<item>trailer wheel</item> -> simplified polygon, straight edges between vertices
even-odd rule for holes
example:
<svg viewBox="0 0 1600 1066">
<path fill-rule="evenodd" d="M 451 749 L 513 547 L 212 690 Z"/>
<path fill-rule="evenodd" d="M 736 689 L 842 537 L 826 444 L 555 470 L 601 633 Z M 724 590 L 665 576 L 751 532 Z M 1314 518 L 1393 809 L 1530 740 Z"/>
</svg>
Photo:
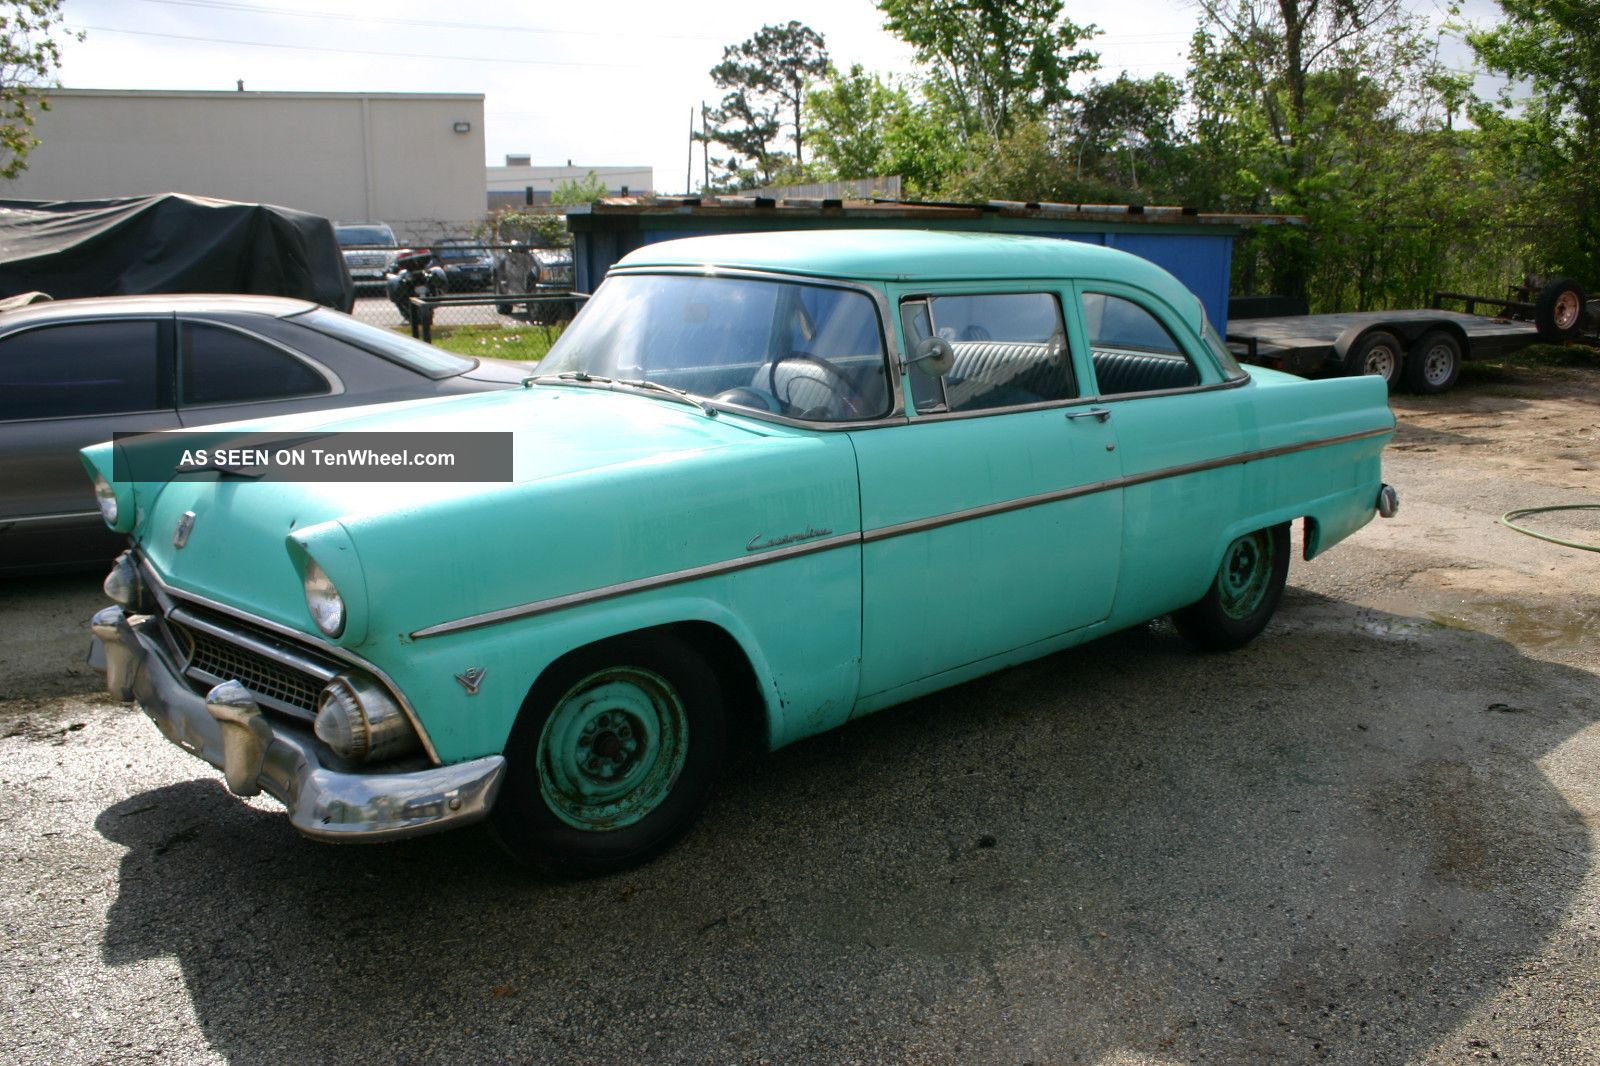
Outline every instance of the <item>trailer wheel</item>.
<svg viewBox="0 0 1600 1066">
<path fill-rule="evenodd" d="M 1382 377 L 1385 382 L 1392 387 L 1399 378 L 1402 362 L 1402 344 L 1395 335 L 1385 330 L 1374 330 L 1360 338 L 1347 354 L 1344 361 L 1344 371 L 1347 376 L 1373 375 Z"/>
<path fill-rule="evenodd" d="M 1582 289 L 1573 279 L 1564 277 L 1551 280 L 1540 290 L 1535 303 L 1534 319 L 1539 336 L 1546 341 L 1561 342 L 1571 339 L 1578 333 L 1583 315 L 1584 299 Z"/>
<path fill-rule="evenodd" d="M 1411 348 L 1404 363 L 1404 378 L 1406 384 L 1412 391 L 1423 394 L 1439 394 L 1447 391 L 1454 385 L 1459 375 L 1463 359 L 1462 346 L 1455 335 L 1445 329 L 1435 329 L 1424 334 Z"/>
</svg>

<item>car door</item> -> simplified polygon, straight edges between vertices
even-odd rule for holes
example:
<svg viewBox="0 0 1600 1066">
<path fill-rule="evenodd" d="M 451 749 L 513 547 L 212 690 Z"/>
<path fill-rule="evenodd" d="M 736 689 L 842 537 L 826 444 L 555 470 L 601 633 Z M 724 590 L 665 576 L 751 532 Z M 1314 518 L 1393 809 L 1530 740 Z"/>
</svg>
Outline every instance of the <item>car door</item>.
<svg viewBox="0 0 1600 1066">
<path fill-rule="evenodd" d="M 178 424 L 172 400 L 171 315 L 39 324 L 22 328 L 0 338 L 0 528 L 10 534 L 27 534 L 48 550 L 50 539 L 75 532 L 104 532 L 91 485 L 77 450 L 111 438 L 114 433 L 172 429 Z M 70 561 L 71 551 L 63 541 L 58 561 Z M 10 554 L 21 554 L 14 543 Z"/>
<path fill-rule="evenodd" d="M 244 327 L 224 322 L 182 318 L 177 323 L 178 409 L 183 426 L 190 427 L 332 405 L 344 391 L 342 381 L 321 363 Z"/>
<path fill-rule="evenodd" d="M 863 648 L 861 710 L 871 710 L 955 670 L 973 674 L 1005 657 L 1107 618 L 1118 581 L 1122 515 L 1114 423 L 1084 397 L 1082 360 L 1067 339 L 1060 291 L 1042 285 L 998 291 L 975 288 L 905 293 L 898 305 L 903 349 L 910 358 L 948 346 L 949 373 L 934 377 L 915 365 L 908 372 L 908 423 L 855 432 L 863 513 Z"/>
<path fill-rule="evenodd" d="M 1122 557 L 1127 574 L 1138 576 L 1118 592 L 1119 615 L 1144 617 L 1172 610 L 1177 590 L 1191 590 L 1197 599 L 1209 582 L 1225 527 L 1246 508 L 1243 465 L 1226 461 L 1256 447 L 1260 437 L 1252 409 L 1237 387 L 1247 379 L 1216 363 L 1202 341 L 1170 306 L 1137 288 L 1101 282 L 1080 282 L 1075 289 L 1083 345 L 1090 351 L 1094 388 L 1118 428 L 1120 472 L 1125 481 Z"/>
</svg>

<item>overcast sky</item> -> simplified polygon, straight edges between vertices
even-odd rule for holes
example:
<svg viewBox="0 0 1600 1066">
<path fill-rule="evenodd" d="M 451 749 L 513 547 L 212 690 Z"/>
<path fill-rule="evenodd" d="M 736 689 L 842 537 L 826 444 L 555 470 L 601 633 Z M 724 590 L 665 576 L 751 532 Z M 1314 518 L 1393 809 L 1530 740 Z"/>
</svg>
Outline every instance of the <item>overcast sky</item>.
<svg viewBox="0 0 1600 1066">
<path fill-rule="evenodd" d="M 719 97 L 707 74 L 726 45 L 743 40 L 763 24 L 799 19 L 822 33 L 838 66 L 858 62 L 881 73 L 912 71 L 911 51 L 881 29 L 882 18 L 870 0 L 809 0 L 802 2 L 707 0 L 688 6 L 629 0 L 544 4 L 498 0 L 441 4 L 434 0 L 343 3 L 338 0 L 64 0 L 65 19 L 87 39 L 65 44 L 59 82 L 67 88 L 233 89 L 240 78 L 248 91 L 472 92 L 485 94 L 487 163 L 500 164 L 507 153 L 528 153 L 536 164 L 651 165 L 658 192 L 684 190 L 689 112 Z M 1154 0 L 1067 0 L 1070 17 L 1103 30 L 1091 45 L 1102 54 L 1102 80 L 1124 70 L 1142 78 L 1164 71 L 1180 77 L 1196 16 L 1192 4 Z M 1493 0 L 1466 0 L 1467 15 L 1489 20 L 1499 11 Z M 1415 9 L 1436 23 L 1443 20 L 1443 0 L 1410 0 Z M 1452 44 L 1447 61 L 1466 66 L 1465 50 Z"/>
</svg>

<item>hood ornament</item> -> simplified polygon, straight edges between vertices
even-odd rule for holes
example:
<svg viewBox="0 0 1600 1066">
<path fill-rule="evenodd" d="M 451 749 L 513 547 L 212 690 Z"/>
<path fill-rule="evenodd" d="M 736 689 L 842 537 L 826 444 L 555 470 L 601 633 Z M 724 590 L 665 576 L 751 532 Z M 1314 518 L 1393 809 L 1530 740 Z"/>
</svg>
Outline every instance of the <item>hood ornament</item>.
<svg viewBox="0 0 1600 1066">
<path fill-rule="evenodd" d="M 187 543 L 196 518 L 196 513 L 190 509 L 182 515 L 177 524 L 173 539 L 174 548 L 183 549 Z"/>
<path fill-rule="evenodd" d="M 455 679 L 460 683 L 469 696 L 478 694 L 483 679 L 486 674 L 486 669 L 482 667 L 472 667 L 460 674 L 455 675 Z"/>
</svg>

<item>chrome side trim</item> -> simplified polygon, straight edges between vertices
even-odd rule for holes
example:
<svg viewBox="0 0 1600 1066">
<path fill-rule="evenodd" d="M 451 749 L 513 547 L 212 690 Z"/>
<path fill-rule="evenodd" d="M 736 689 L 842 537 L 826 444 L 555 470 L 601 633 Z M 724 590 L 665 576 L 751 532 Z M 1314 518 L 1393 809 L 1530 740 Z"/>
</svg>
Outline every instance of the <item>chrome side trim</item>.
<svg viewBox="0 0 1600 1066">
<path fill-rule="evenodd" d="M 857 544 L 861 541 L 861 533 L 853 532 L 739 558 L 690 568 L 482 613 L 420 629 L 410 634 L 414 640 L 481 627 L 515 619 L 530 617 L 593 602 L 733 572 L 775 562 Z"/>
<path fill-rule="evenodd" d="M 407 716 L 418 735 L 429 759 L 437 766 L 444 764 L 410 701 L 390 675 L 367 660 L 339 646 L 286 626 L 247 613 L 223 603 L 198 594 L 173 589 L 165 583 L 141 553 L 139 560 L 141 571 L 165 612 L 173 609 L 177 597 L 311 646 L 337 659 L 359 667 L 372 675 L 385 685 Z"/>
<path fill-rule="evenodd" d="M 860 532 L 853 532 L 746 557 L 717 562 L 476 614 L 422 628 L 409 634 L 412 639 L 423 639 L 548 613 L 640 592 L 730 573 L 788 559 L 857 544 L 871 543 L 953 524 L 1172 477 L 1391 434 L 1392 427 L 1365 431 L 1211 459 L 989 504 Z"/>
<path fill-rule="evenodd" d="M 29 523 L 66 520 L 75 520 L 101 517 L 100 511 L 81 511 L 44 514 L 10 518 L 0 518 L 0 525 L 9 526 Z"/>
</svg>

